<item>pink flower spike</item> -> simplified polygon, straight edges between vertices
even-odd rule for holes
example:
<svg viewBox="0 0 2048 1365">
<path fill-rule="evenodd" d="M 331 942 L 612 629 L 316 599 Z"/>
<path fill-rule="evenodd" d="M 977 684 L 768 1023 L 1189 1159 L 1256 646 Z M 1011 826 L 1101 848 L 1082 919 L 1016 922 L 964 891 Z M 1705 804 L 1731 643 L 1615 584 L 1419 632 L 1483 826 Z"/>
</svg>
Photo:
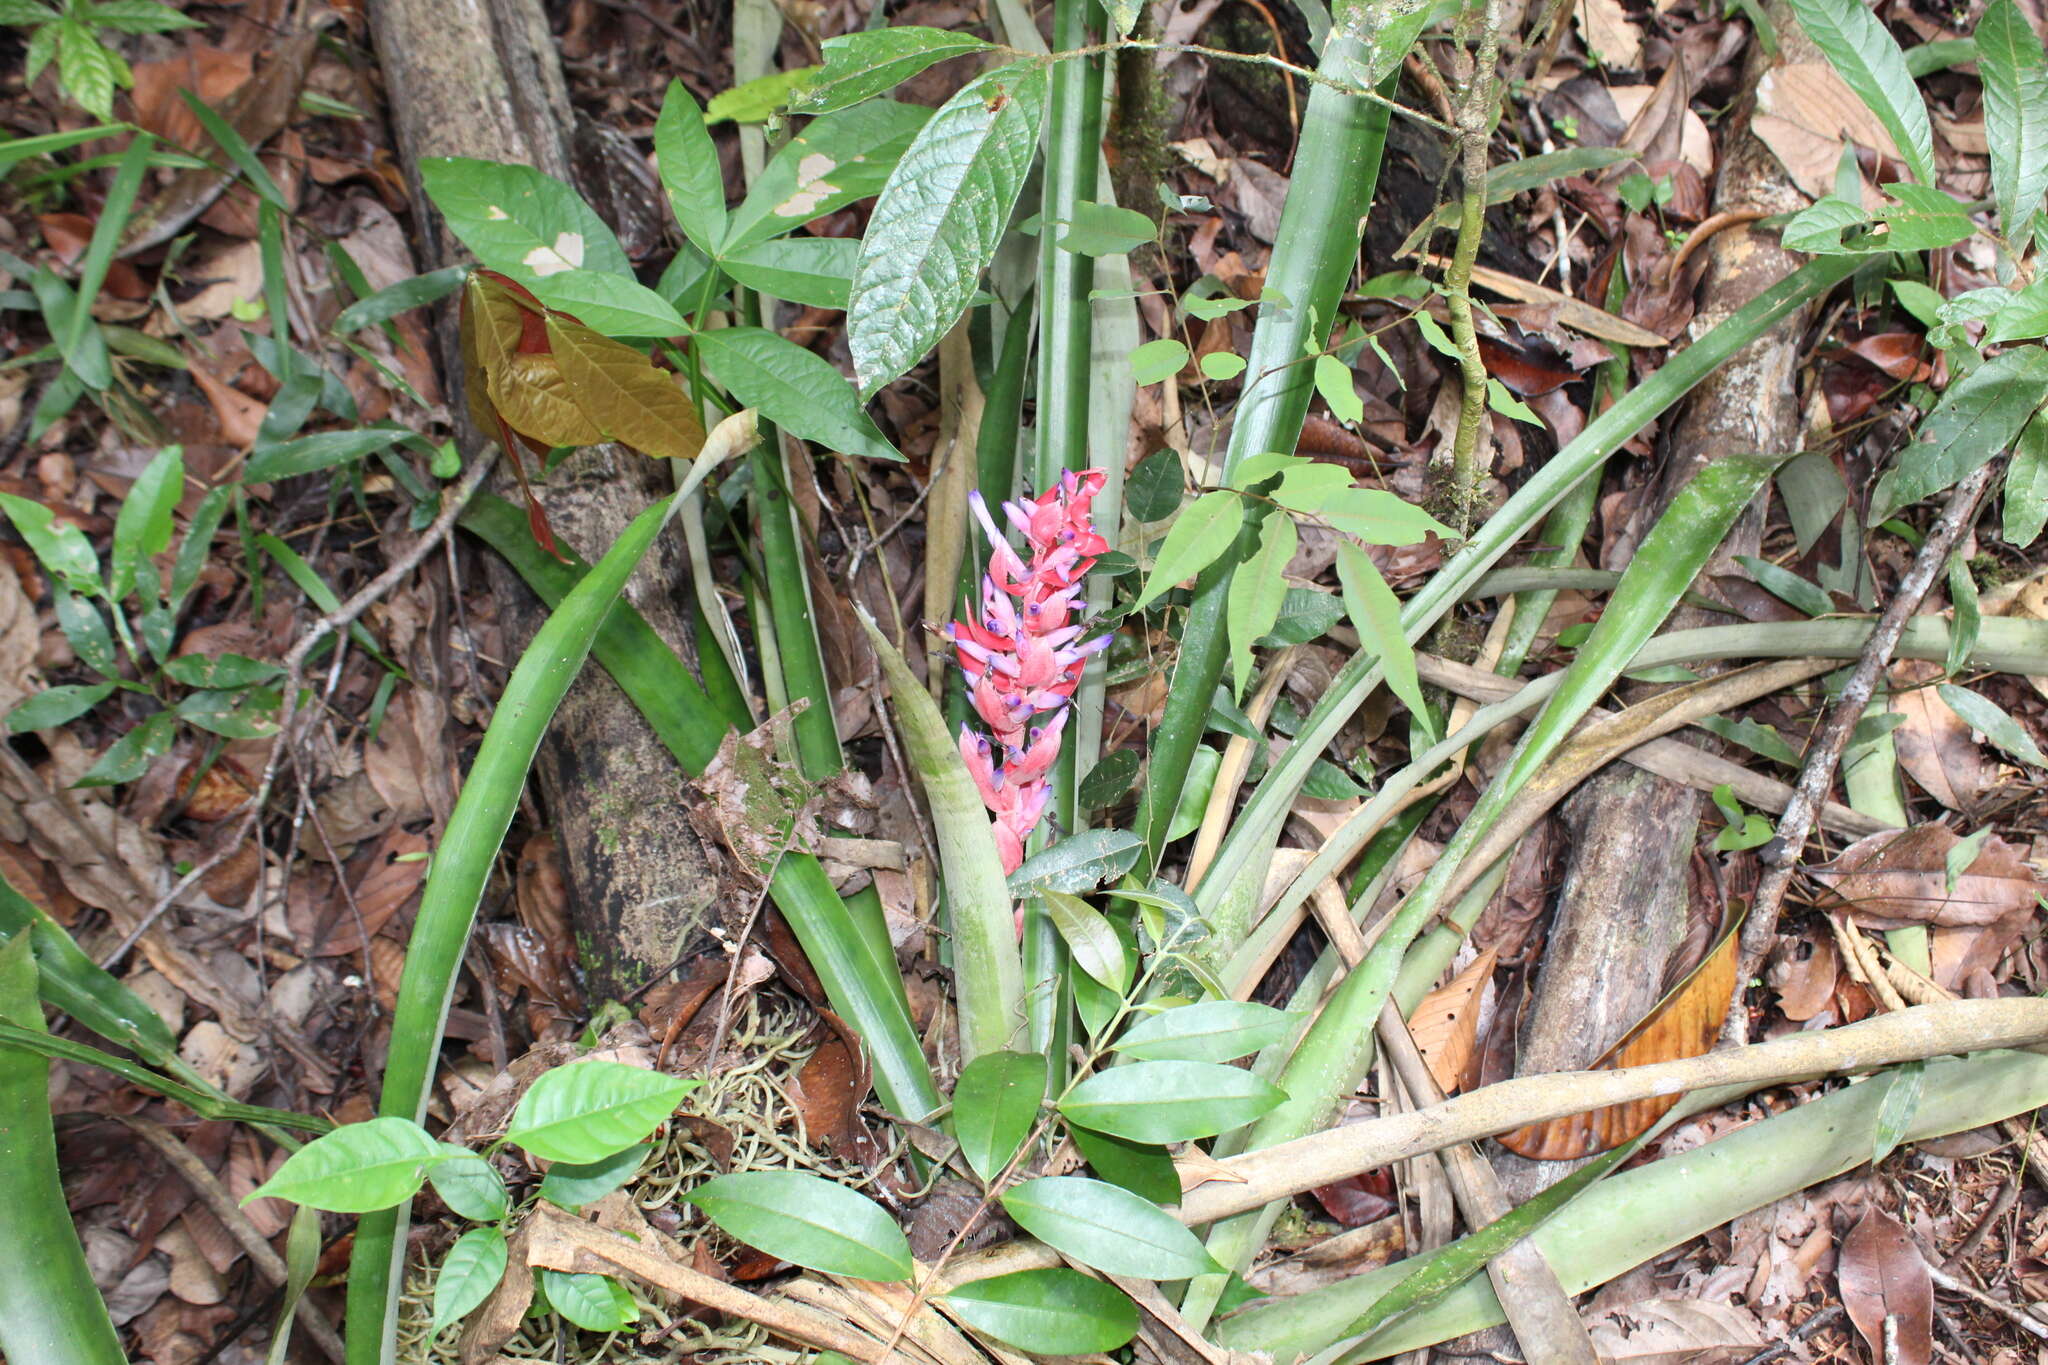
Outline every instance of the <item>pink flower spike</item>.
<svg viewBox="0 0 2048 1365">
<path fill-rule="evenodd" d="M 959 743 L 961 756 L 985 805 L 993 805 L 999 798 L 1000 777 L 994 766 L 992 748 L 988 740 L 963 725 Z"/>
</svg>

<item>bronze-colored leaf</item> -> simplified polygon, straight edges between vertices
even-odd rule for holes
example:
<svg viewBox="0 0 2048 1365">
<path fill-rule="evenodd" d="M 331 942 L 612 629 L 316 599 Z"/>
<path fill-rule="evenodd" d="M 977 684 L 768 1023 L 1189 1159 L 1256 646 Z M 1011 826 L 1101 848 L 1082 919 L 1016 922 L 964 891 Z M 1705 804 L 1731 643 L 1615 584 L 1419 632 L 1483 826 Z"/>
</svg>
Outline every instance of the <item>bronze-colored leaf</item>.
<svg viewBox="0 0 2048 1365">
<path fill-rule="evenodd" d="M 1882 831 L 1855 842 L 1826 867 L 1809 869 L 1809 875 L 1833 892 L 1829 904 L 1849 912 L 1863 926 L 1888 929 L 1913 925 L 1961 926 L 1990 924 L 2033 908 L 2042 889 L 2025 860 L 2025 850 L 1994 836 L 1987 839 L 1950 889 L 1946 861 L 1962 839 L 1944 825 L 1929 824 L 1902 831 Z"/>
<path fill-rule="evenodd" d="M 1492 973 L 1497 953 L 1489 947 L 1448 983 L 1422 998 L 1409 1020 L 1410 1031 L 1437 1084 L 1447 1095 L 1458 1093 L 1473 1076 L 1480 996 Z"/>
<path fill-rule="evenodd" d="M 1736 983 L 1738 932 L 1748 909 L 1746 902 L 1734 901 L 1715 942 L 1697 967 L 1659 1001 L 1643 1019 L 1593 1065 L 1595 1070 L 1622 1068 L 1701 1055 L 1712 1049 Z M 1605 1152 L 1644 1133 L 1677 1103 L 1680 1095 L 1674 1094 L 1614 1106 L 1518 1129 L 1497 1138 L 1502 1147 L 1533 1160 L 1568 1160 Z"/>
<path fill-rule="evenodd" d="M 1933 1303 L 1931 1278 L 1925 1261 L 1900 1221 L 1874 1208 L 1863 1216 L 1841 1244 L 1838 1277 L 1844 1308 L 1869 1347 L 1871 1358 L 1906 1365 L 1928 1365 L 1932 1358 L 1931 1324 Z"/>
<path fill-rule="evenodd" d="M 693 459 L 703 445 L 704 431 L 696 407 L 675 384 L 673 376 L 654 365 L 641 352 L 552 312 L 546 317 L 546 332 L 557 365 L 577 403 L 604 436 L 652 456 L 676 459 Z"/>
<path fill-rule="evenodd" d="M 582 409 L 553 354 L 520 352 L 512 354 L 503 372 L 487 372 L 491 399 L 503 421 L 518 433 L 547 446 L 585 446 L 603 441 L 603 433 Z"/>
</svg>

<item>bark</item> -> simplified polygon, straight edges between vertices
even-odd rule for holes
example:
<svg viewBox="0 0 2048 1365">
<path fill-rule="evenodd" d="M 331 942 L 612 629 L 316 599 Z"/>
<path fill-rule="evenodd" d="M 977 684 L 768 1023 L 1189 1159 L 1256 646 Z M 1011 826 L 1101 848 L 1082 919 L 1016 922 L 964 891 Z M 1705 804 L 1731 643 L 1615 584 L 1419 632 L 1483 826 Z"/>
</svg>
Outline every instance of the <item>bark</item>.
<svg viewBox="0 0 2048 1365">
<path fill-rule="evenodd" d="M 1687 934 L 1688 866 L 1698 835 L 1702 796 L 1666 779 L 1614 765 L 1590 780 L 1565 808 L 1572 849 L 1522 1042 L 1520 1075 L 1574 1069 L 1590 1064 L 1641 1018 L 1660 994 L 1668 962 Z M 1656 502 L 1657 511 L 1706 464 L 1734 453 L 1796 449 L 1801 429 L 1795 382 L 1801 359 L 1799 343 L 1811 320 L 1811 308 L 1798 311 L 1748 346 L 1694 390 L 1668 437 Z M 1693 335 L 1705 331 L 1797 268 L 1800 259 L 1779 247 L 1775 233 L 1744 224 L 1720 231 L 1702 247 L 1708 258 Z M 1749 129 L 1754 95 L 1722 146 L 1713 211 L 1759 208 L 1775 214 L 1806 204 L 1775 156 Z M 1713 575 L 1740 571 L 1732 556 L 1756 551 L 1768 499 L 1761 498 L 1743 516 L 1693 586 L 1711 597 Z M 1509 1189 L 1524 1199 L 1566 1175 L 1577 1163 L 1530 1162 L 1502 1153 L 1496 1163 Z M 1819 60 L 1787 10 L 1775 3 L 1770 8 L 1780 39 L 1780 62 Z M 1752 43 L 1744 84 L 1752 93 L 1772 62 Z M 1705 623 L 1708 614 L 1683 608 L 1672 619 L 1672 629 Z"/>
<path fill-rule="evenodd" d="M 685 813 L 682 770 L 622 692 L 594 665 L 570 689 L 535 763 L 542 797 L 562 849 L 573 923 L 594 998 L 616 997 L 645 982 L 694 947 L 718 895 L 716 878 Z M 417 168 L 423 158 L 454 155 L 526 164 L 574 184 L 576 169 L 569 150 L 573 116 L 540 0 L 373 0 L 368 10 L 395 132 L 420 224 L 416 238 L 422 269 L 468 259 L 421 191 Z M 539 488 L 551 522 L 561 540 L 594 561 L 636 514 L 673 487 L 660 463 L 610 444 L 578 452 Z M 684 652 L 689 635 L 679 605 L 687 568 L 679 537 L 660 540 L 626 589 L 626 596 L 670 646 Z M 485 554 L 485 567 L 511 649 L 523 649 L 547 611 L 497 556 Z M 452 305 L 439 320 L 442 369 L 462 449 L 473 457 L 487 441 L 464 418 Z M 501 462 L 499 491 L 518 497 Z"/>
</svg>

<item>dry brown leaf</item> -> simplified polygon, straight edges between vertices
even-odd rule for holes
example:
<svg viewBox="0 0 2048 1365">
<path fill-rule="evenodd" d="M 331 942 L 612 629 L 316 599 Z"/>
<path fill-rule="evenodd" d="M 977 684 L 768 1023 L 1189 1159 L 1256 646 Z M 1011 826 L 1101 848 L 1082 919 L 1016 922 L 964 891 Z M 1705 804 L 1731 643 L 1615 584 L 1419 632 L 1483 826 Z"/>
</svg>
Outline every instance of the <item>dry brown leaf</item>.
<svg viewBox="0 0 2048 1365">
<path fill-rule="evenodd" d="M 1603 66 L 1623 70 L 1637 70 L 1641 63 L 1642 31 L 1631 21 L 1619 0 L 1585 0 L 1576 8 L 1575 15 L 1581 36 L 1587 48 Z"/>
<path fill-rule="evenodd" d="M 1940 665 L 1930 661 L 1903 661 L 1890 670 L 1895 687 L 1890 707 L 1906 719 L 1893 733 L 1899 762 L 1918 786 L 1947 809 L 1963 811 L 1974 809 L 2000 782 L 2000 769 L 1973 739 L 1970 727 L 1943 702 L 1931 684 L 1944 676 Z"/>
<path fill-rule="evenodd" d="M 1589 1335 L 1602 1361 L 1640 1365 L 1700 1361 L 1705 1353 L 1742 1347 L 1741 1356 L 1748 1356 L 1765 1341 L 1757 1315 L 1740 1305 L 1701 1300 L 1669 1298 L 1640 1301 L 1611 1309 L 1586 1323 Z"/>
<path fill-rule="evenodd" d="M 437 827 L 444 826 L 453 806 L 456 787 L 451 747 L 442 737 L 447 721 L 447 705 L 439 696 L 423 688 L 407 688 L 392 701 L 376 738 L 365 746 L 363 757 L 365 775 L 374 789 L 395 812 L 397 823 L 410 823 L 430 815 Z"/>
<path fill-rule="evenodd" d="M 1931 1324 L 1933 1304 L 1932 1285 L 1926 1262 L 1904 1226 L 1888 1214 L 1874 1208 L 1867 1212 L 1842 1242 L 1837 1272 L 1844 1307 L 1870 1349 L 1870 1358 L 1903 1365 L 1928 1365 L 1932 1358 Z"/>
<path fill-rule="evenodd" d="M 1757 86 L 1757 113 L 1751 123 L 1752 130 L 1778 158 L 1800 190 L 1816 200 L 1831 194 L 1845 141 L 1897 158 L 1898 150 L 1887 131 L 1846 83 L 1824 62 L 1779 65 L 1766 72 Z M 1874 208 L 1882 201 L 1866 185 L 1866 206 Z"/>
<path fill-rule="evenodd" d="M 1735 901 L 1717 939 L 1700 964 L 1650 1010 L 1649 1014 L 1592 1066 L 1597 1071 L 1702 1055 L 1710 1050 L 1718 1036 L 1736 981 L 1739 931 L 1747 906 Z M 1643 1133 L 1679 1101 L 1675 1094 L 1571 1116 L 1519 1129 L 1496 1138 L 1504 1148 L 1535 1161 L 1574 1159 L 1606 1151 Z"/>
<path fill-rule="evenodd" d="M 10 569 L 0 565 L 0 714 L 42 689 L 34 667 L 42 634 L 34 605 L 22 588 L 19 577 Z"/>
<path fill-rule="evenodd" d="M 1840 971 L 1838 954 L 1831 936 L 1809 934 L 1798 940 L 1789 940 L 1785 952 L 1780 955 L 1770 970 L 1770 984 L 1778 993 L 1780 1010 L 1789 1020 L 1802 1023 L 1813 1018 L 1831 1005 L 1835 998 Z M 1804 958 L 1797 954 L 1802 944 L 1810 950 Z"/>
<path fill-rule="evenodd" d="M 1480 996 L 1492 975 L 1497 953 L 1489 947 L 1448 983 L 1430 992 L 1419 1002 L 1409 1021 L 1410 1032 L 1439 1087 L 1448 1095 L 1458 1093 L 1471 1075 L 1475 1057 Z"/>
<path fill-rule="evenodd" d="M 1986 925 L 2032 909 L 2042 889 L 2019 846 L 1992 836 L 1950 888 L 1945 860 L 1962 839 L 1945 826 L 1934 824 L 1870 835 L 1849 846 L 1828 866 L 1809 869 L 1810 875 L 1840 898 L 1836 904 L 1868 928 L 1895 928 L 1910 925 Z"/>
</svg>

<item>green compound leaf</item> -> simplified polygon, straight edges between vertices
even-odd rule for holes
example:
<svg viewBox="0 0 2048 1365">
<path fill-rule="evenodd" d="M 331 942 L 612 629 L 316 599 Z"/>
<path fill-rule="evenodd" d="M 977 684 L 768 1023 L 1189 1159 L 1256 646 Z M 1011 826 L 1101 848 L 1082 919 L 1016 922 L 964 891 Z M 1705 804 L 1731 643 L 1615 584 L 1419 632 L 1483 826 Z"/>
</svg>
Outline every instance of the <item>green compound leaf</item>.
<svg viewBox="0 0 2048 1365">
<path fill-rule="evenodd" d="M 1949 487 L 2012 444 L 2048 394 L 2048 351 L 2036 345 L 2003 352 L 1949 387 L 1921 425 L 1914 443 L 1899 455 L 1895 467 L 1881 478 L 1872 498 L 1871 524 L 1878 524 L 1906 506 Z"/>
<path fill-rule="evenodd" d="M 1203 494 L 1179 513 L 1168 532 L 1144 586 L 1132 608 L 1140 611 L 1158 596 L 1181 581 L 1200 574 L 1231 548 L 1245 517 L 1241 495 L 1226 489 Z"/>
<path fill-rule="evenodd" d="M 1035 152 L 1047 81 L 1045 67 L 1022 61 L 997 69 L 968 84 L 934 114 L 899 160 L 882 191 L 863 241 L 848 312 L 848 337 L 861 393 L 870 394 L 906 371 L 936 346 L 966 307 L 1005 230 Z"/>
<path fill-rule="evenodd" d="M 723 1175 L 706 1182 L 684 1195 L 725 1232 L 768 1254 L 812 1270 L 874 1281 L 901 1281 L 911 1276 L 913 1263 L 907 1239 L 890 1215 L 866 1196 L 818 1176 L 792 1171 L 760 1171 Z"/>
<path fill-rule="evenodd" d="M 828 360 L 764 328 L 736 327 L 700 333 L 694 342 L 706 371 L 744 405 L 757 408 L 762 416 L 792 434 L 844 454 L 899 461 L 903 458 L 864 411 L 847 381 Z"/>
<path fill-rule="evenodd" d="M 648 1069 L 593 1058 L 557 1067 L 537 1078 L 516 1107 L 505 1139 L 531 1154 L 547 1160 L 574 1163 L 595 1162 L 643 1140 L 671 1115 L 679 1101 L 702 1082 L 668 1076 Z"/>
</svg>

